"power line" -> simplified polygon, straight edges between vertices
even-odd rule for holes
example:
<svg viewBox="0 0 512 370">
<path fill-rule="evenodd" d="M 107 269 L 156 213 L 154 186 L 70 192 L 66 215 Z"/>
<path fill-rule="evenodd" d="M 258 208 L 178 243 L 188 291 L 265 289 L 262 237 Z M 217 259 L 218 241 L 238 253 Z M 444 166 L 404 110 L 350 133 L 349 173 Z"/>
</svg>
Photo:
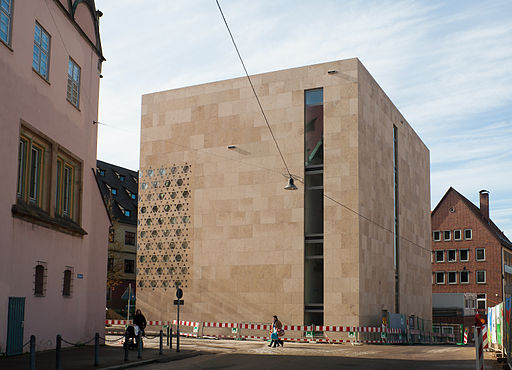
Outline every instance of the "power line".
<svg viewBox="0 0 512 370">
<path fill-rule="evenodd" d="M 247 166 L 250 166 L 269 171 L 275 174 L 277 173 L 283 175 L 282 173 L 275 170 L 252 163 L 250 163 L 240 160 L 215 153 L 211 152 L 206 149 L 202 149 L 209 154 L 210 155 L 227 160 L 238 162 Z M 137 132 L 118 127 L 108 124 L 96 121 L 94 121 L 96 124 L 112 128 L 118 130 L 137 135 Z M 201 149 L 196 149 L 191 148 L 185 145 L 181 144 L 165 139 L 166 142 L 185 149 L 187 150 L 194 151 L 200 153 Z M 163 139 L 161 138 L 153 137 L 149 135 L 141 133 L 141 137 L 145 137 L 149 139 L 157 141 Z M 296 178 L 300 178 L 300 177 L 293 175 Z"/>
<path fill-rule="evenodd" d="M 255 89 L 251 79 L 248 73 L 229 26 L 220 5 L 218 0 L 215 1 L 217 5 L 236 51 L 244 70 L 258 104 L 261 112 L 263 116 L 268 128 L 274 141 L 277 149 L 286 168 L 289 177 L 293 177 L 290 172 L 287 165 L 283 155 L 280 149 L 276 139 L 270 126 Z M 394 232 L 366 217 L 330 197 L 324 193 L 324 197 L 340 205 L 350 211 L 361 217 L 369 222 L 374 224 L 389 232 L 390 232 L 394 235 L 396 234 Z M 431 250 L 425 248 L 417 244 L 406 238 L 400 236 L 398 237 L 408 242 L 430 252 Z"/>
<path fill-rule="evenodd" d="M 384 230 L 389 232 L 395 235 L 394 231 L 389 229 L 365 216 L 345 205 L 338 201 L 332 198 L 324 193 L 324 197 L 332 201 L 341 206 L 347 210 L 355 214 L 369 222 L 383 229 Z M 431 252 L 431 249 L 428 249 L 402 236 L 398 235 L 399 238 L 404 240 L 416 246 L 429 252 Z"/>
<path fill-rule="evenodd" d="M 271 172 L 275 174 L 278 173 L 284 176 L 284 174 L 272 169 L 232 158 L 211 152 L 204 149 L 196 149 L 165 139 L 166 142 L 188 150 L 196 152 L 204 151 L 208 154 L 220 158 L 241 163 L 247 166 L 251 166 Z M 324 197 L 339 205 L 348 211 L 362 218 L 372 224 L 394 235 L 395 235 L 394 231 L 365 216 L 337 200 L 324 193 Z M 403 236 L 398 235 L 399 238 L 409 243 L 430 253 L 431 249 L 426 248 Z M 119 130 L 136 134 L 135 132 L 124 129 L 111 125 L 99 122 L 96 122 L 97 124 L 113 128 Z M 142 135 L 140 136 L 143 137 L 154 140 L 162 140 L 162 138 L 157 138 L 146 134 Z M 304 183 L 304 179 L 294 174 L 293 177 L 303 183 Z"/>
<path fill-rule="evenodd" d="M 216 2 L 222 17 L 225 25 L 228 31 L 236 51 L 244 70 L 253 92 L 265 121 L 267 126 L 274 141 L 277 149 L 279 153 L 287 171 L 289 177 L 292 177 L 284 157 L 280 149 L 277 141 L 271 128 L 258 96 L 255 89 L 242 58 L 235 41 L 222 10 L 218 0 Z"/>
</svg>

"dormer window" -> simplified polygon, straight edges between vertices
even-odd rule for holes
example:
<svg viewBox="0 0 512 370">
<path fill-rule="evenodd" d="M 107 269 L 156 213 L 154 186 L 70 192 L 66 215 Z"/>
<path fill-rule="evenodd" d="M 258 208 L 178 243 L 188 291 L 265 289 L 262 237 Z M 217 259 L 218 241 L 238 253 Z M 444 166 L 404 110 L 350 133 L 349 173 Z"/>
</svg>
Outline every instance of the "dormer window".
<svg viewBox="0 0 512 370">
<path fill-rule="evenodd" d="M 137 194 L 133 193 L 129 190 L 125 188 L 125 190 L 128 195 L 131 199 L 136 200 L 137 198 Z"/>
<path fill-rule="evenodd" d="M 118 179 L 122 182 L 124 182 L 126 177 L 125 176 L 120 174 L 116 171 L 114 171 L 114 172 Z"/>
<path fill-rule="evenodd" d="M 127 208 L 124 208 L 121 204 L 117 203 L 117 204 L 119 208 L 123 214 L 124 216 L 129 217 L 131 216 L 131 211 L 126 209 Z"/>
</svg>

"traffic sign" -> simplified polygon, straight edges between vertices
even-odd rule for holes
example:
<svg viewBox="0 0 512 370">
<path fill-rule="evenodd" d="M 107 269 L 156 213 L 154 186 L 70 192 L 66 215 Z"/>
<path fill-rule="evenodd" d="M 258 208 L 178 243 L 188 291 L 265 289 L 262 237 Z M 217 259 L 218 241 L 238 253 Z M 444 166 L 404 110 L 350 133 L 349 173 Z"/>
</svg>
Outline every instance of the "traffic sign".
<svg viewBox="0 0 512 370">
<path fill-rule="evenodd" d="M 179 305 L 177 304 L 181 305 L 184 305 L 184 300 L 174 300 L 174 305 Z"/>
<path fill-rule="evenodd" d="M 181 288 L 177 288 L 176 292 L 176 296 L 179 300 L 180 299 L 183 297 L 183 290 Z"/>
</svg>

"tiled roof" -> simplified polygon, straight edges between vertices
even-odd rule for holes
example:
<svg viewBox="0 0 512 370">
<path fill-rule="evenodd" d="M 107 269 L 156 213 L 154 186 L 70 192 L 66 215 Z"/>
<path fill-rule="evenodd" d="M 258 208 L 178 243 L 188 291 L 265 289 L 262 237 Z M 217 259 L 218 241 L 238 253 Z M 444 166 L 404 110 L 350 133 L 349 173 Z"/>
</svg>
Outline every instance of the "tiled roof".
<svg viewBox="0 0 512 370">
<path fill-rule="evenodd" d="M 489 230 L 503 245 L 511 249 L 512 249 L 512 243 L 490 218 L 484 217 L 480 211 L 479 207 L 478 207 L 457 191 L 451 186 L 431 213 L 432 216 L 449 193 L 452 192 L 458 196 L 475 215 Z"/>
<path fill-rule="evenodd" d="M 138 172 L 98 160 L 97 165 L 96 177 L 104 200 L 111 218 L 120 222 L 133 225 L 137 224 L 138 185 Z M 127 217 L 123 210 L 128 211 L 131 214 Z M 112 194 L 112 189 L 116 189 L 116 194 Z"/>
</svg>

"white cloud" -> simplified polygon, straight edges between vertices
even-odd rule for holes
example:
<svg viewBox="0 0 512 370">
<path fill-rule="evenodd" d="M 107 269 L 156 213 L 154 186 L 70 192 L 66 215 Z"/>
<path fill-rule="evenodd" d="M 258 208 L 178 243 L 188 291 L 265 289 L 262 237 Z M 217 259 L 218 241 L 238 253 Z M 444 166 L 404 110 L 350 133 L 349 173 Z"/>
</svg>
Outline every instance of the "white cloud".
<svg viewBox="0 0 512 370">
<path fill-rule="evenodd" d="M 278 1 L 219 0 L 250 74 L 358 56 L 431 150 L 432 164 L 431 189 L 434 206 L 450 185 L 469 197 L 483 188 L 489 189 L 497 207 L 495 221 L 510 237 L 512 230 L 510 203 L 501 203 L 510 188 L 512 169 L 512 153 L 508 143 L 512 141 L 512 16 L 512 3 L 508 0 L 487 2 L 471 1 L 458 2 L 402 0 L 373 2 L 361 1 Z M 138 168 L 141 94 L 218 80 L 243 76 L 243 72 L 214 0 L 176 1 L 172 2 L 133 0 L 119 2 L 104 0 L 96 0 L 96 4 L 104 13 L 101 22 L 103 47 L 107 61 L 104 65 L 100 99 L 100 121 L 121 130 L 100 126 L 98 155 L 100 159 L 133 169 Z"/>
</svg>

